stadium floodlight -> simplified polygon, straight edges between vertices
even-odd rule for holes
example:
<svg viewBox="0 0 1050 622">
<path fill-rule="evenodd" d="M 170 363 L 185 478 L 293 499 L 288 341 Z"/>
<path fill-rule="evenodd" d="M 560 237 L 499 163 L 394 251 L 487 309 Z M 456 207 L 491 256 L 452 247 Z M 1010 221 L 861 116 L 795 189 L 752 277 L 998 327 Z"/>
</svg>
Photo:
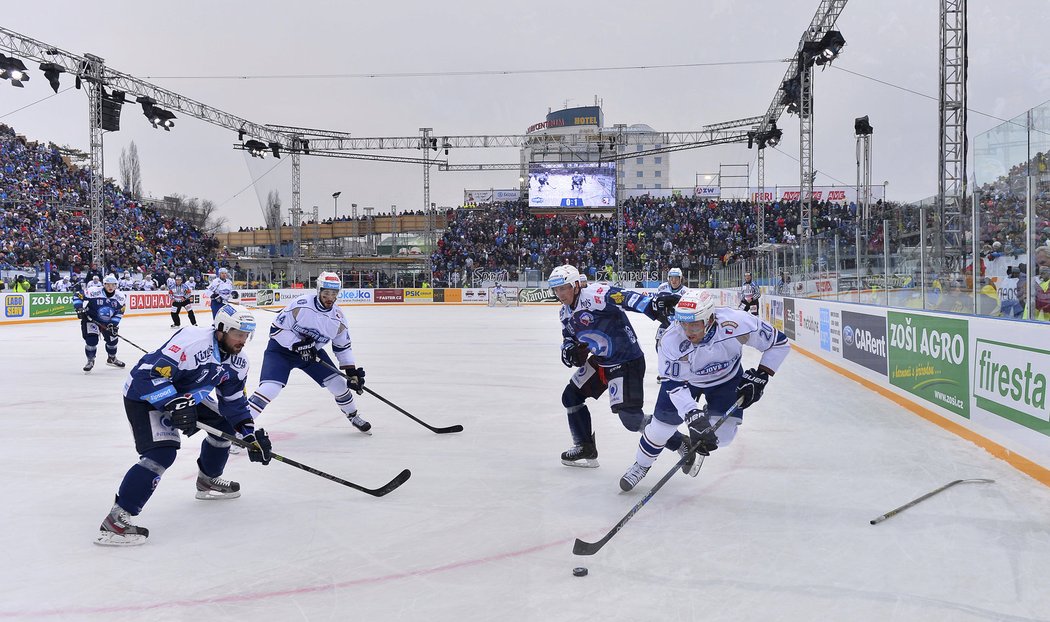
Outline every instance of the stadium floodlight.
<svg viewBox="0 0 1050 622">
<path fill-rule="evenodd" d="M 45 62 L 44 63 L 40 63 L 39 68 L 44 74 L 54 92 L 57 93 L 60 87 L 60 74 L 66 71 L 63 66 L 56 64 L 58 63 Z"/>
<path fill-rule="evenodd" d="M 265 152 L 268 148 L 266 144 L 258 140 L 250 139 L 244 143 L 244 146 L 252 157 L 265 158 Z"/>
<path fill-rule="evenodd" d="M 9 80 L 14 87 L 23 88 L 23 82 L 30 80 L 25 64 L 19 59 L 0 54 L 0 80 Z"/>
<path fill-rule="evenodd" d="M 835 30 L 830 30 L 823 36 L 818 45 L 818 52 L 815 56 L 814 61 L 819 67 L 832 61 L 837 58 L 846 43 L 844 38 L 840 32 Z"/>
<path fill-rule="evenodd" d="M 783 131 L 777 128 L 775 122 L 771 122 L 771 129 L 767 133 L 765 142 L 770 147 L 774 147 L 778 145 L 783 135 Z"/>
<path fill-rule="evenodd" d="M 870 125 L 869 118 L 866 114 L 865 116 L 856 118 L 855 121 L 855 132 L 857 136 L 870 136 L 873 132 L 873 127 Z"/>
<path fill-rule="evenodd" d="M 150 120 L 154 128 L 162 127 L 165 131 L 169 131 L 174 125 L 175 114 L 171 112 L 155 106 L 153 108 L 153 114 Z"/>
</svg>

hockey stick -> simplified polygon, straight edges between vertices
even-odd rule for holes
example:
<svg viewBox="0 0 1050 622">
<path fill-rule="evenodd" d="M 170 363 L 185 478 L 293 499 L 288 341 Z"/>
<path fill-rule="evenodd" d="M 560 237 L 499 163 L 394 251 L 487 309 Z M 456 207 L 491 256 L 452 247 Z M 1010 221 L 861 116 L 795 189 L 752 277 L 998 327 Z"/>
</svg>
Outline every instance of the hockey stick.
<svg viewBox="0 0 1050 622">
<path fill-rule="evenodd" d="M 124 341 L 138 349 L 144 353 L 148 354 L 151 353 L 147 350 L 118 333 L 115 336 L 119 339 Z"/>
<path fill-rule="evenodd" d="M 921 496 L 908 503 L 869 521 L 871 525 L 875 525 L 886 520 L 891 517 L 949 488 L 961 483 L 992 483 L 996 480 L 979 478 L 973 479 L 965 479 L 955 480 L 943 486 Z"/>
<path fill-rule="evenodd" d="M 463 431 L 463 426 L 459 424 L 446 427 L 435 427 L 423 421 L 380 395 L 366 386 L 361 386 L 362 390 L 368 393 L 394 409 L 435 433 L 440 434 L 455 433 Z M 320 359 L 314 359 L 327 368 L 345 378 L 349 378 L 344 372 L 325 361 Z"/>
<path fill-rule="evenodd" d="M 592 555 L 596 553 L 623 528 L 630 519 L 672 478 L 674 474 L 682 468 L 689 456 L 689 452 L 695 452 L 696 448 L 691 445 L 686 456 L 682 456 L 672 469 L 667 472 L 652 488 L 602 539 L 596 542 L 586 542 L 578 538 L 574 541 L 573 554 L 578 555 Z M 739 407 L 741 402 L 739 401 L 713 424 L 703 431 L 704 434 L 708 431 L 715 432 Z M 703 463 L 703 454 L 700 463 L 696 468 L 697 472 Z"/>
<path fill-rule="evenodd" d="M 366 493 L 376 497 L 381 497 L 393 491 L 410 478 L 411 474 L 410 470 L 405 469 L 387 484 L 375 489 L 370 489 L 319 470 L 271 451 L 272 458 L 279 461 L 321 477 Z M 249 449 L 250 445 L 237 437 L 197 421 L 196 426 L 212 435 L 221 437 L 242 448 Z"/>
</svg>

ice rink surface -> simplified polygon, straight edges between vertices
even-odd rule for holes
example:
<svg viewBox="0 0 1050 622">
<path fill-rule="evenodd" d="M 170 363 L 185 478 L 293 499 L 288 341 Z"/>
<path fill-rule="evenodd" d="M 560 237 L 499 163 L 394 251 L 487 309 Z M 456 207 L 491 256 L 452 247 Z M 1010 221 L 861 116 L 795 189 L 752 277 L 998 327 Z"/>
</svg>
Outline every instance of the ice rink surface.
<svg viewBox="0 0 1050 622">
<path fill-rule="evenodd" d="M 617 480 L 633 462 L 638 436 L 623 429 L 604 401 L 592 403 L 601 467 L 589 470 L 562 466 L 558 455 L 571 444 L 559 395 L 570 373 L 560 362 L 557 307 L 495 308 L 426 306 L 347 307 L 358 361 L 367 371 L 368 386 L 434 426 L 464 424 L 461 434 L 436 435 L 367 395 L 359 398 L 361 413 L 375 425 L 370 438 L 353 430 L 326 391 L 298 372 L 261 418 L 278 453 L 361 484 L 378 487 L 407 466 L 413 478 L 385 498 L 374 498 L 276 462 L 265 467 L 232 455 L 225 475 L 243 484 L 241 499 L 203 502 L 193 498 L 200 434 L 188 441 L 137 522 L 152 532 L 146 546 L 107 549 L 92 542 L 124 473 L 137 459 L 119 396 L 126 372 L 100 364 L 87 376 L 78 324 L 72 321 L 0 327 L 2 519 L 8 534 L 0 576 L 0 620 L 404 620 L 408 621 L 807 620 L 1050 620 L 1050 490 L 981 450 L 795 352 L 745 418 L 734 443 L 709 457 L 696 479 L 677 474 L 597 556 L 572 555 L 573 539 L 597 540 L 623 516 L 676 461 L 666 452 L 635 491 L 620 494 Z M 171 334 L 168 316 L 126 318 L 120 334 L 152 350 Z M 951 480 L 992 477 L 996 483 L 958 485 L 875 527 L 869 520 Z M 630 314 L 648 354 L 647 411 L 656 399 L 654 324 L 642 315 Z M 255 388 L 271 314 L 258 311 L 259 331 L 246 350 L 253 367 L 248 390 Z M 118 355 L 131 366 L 141 354 L 123 341 Z M 746 366 L 754 366 L 759 354 L 746 348 Z M 574 566 L 589 567 L 589 577 L 573 577 Z"/>
</svg>

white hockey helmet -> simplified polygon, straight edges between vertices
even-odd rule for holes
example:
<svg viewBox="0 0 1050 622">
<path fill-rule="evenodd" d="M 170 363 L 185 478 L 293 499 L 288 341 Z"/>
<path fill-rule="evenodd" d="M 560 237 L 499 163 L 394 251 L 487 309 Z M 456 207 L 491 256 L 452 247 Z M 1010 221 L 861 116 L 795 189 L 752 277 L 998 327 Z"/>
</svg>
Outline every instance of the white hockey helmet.
<svg viewBox="0 0 1050 622">
<path fill-rule="evenodd" d="M 241 305 L 225 304 L 218 311 L 213 321 L 213 329 L 224 333 L 234 329 L 253 334 L 256 328 L 256 321 L 251 311 Z"/>
<path fill-rule="evenodd" d="M 674 320 L 681 322 L 708 321 L 711 317 L 716 304 L 716 300 L 714 294 L 707 290 L 702 290 L 698 291 L 691 291 L 683 296 L 681 298 L 675 307 L 675 313 Z"/>
<path fill-rule="evenodd" d="M 679 268 L 671 268 L 666 275 L 668 279 L 675 277 L 679 278 L 683 278 L 683 271 Z"/>
<path fill-rule="evenodd" d="M 553 269 L 548 278 L 548 285 L 552 288 L 567 284 L 572 284 L 579 283 L 581 279 L 580 273 L 577 268 L 571 265 L 562 265 Z"/>
<path fill-rule="evenodd" d="M 220 267 L 217 272 L 217 275 L 229 274 L 229 272 L 228 268 L 224 267 Z"/>
<path fill-rule="evenodd" d="M 316 289 L 318 294 L 323 290 L 335 290 L 337 293 L 342 287 L 342 281 L 337 273 L 326 271 L 319 274 L 316 281 Z"/>
<path fill-rule="evenodd" d="M 103 281 L 103 284 L 111 284 L 116 285 L 118 282 L 117 278 L 112 274 L 107 274 Z"/>
</svg>

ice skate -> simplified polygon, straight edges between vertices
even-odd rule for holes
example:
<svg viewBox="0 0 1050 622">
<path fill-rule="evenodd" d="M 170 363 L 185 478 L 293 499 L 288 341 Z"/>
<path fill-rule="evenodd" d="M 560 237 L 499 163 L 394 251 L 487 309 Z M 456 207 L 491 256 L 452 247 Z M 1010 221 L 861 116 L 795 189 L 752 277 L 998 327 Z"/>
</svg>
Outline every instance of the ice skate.
<svg viewBox="0 0 1050 622">
<path fill-rule="evenodd" d="M 127 365 L 124 362 L 116 358 L 115 354 L 114 356 L 108 356 L 106 363 L 111 366 L 119 368 L 123 368 Z"/>
<path fill-rule="evenodd" d="M 621 478 L 619 484 L 622 491 L 627 492 L 633 489 L 645 476 L 651 467 L 644 467 L 635 462 Z"/>
<path fill-rule="evenodd" d="M 196 484 L 197 489 L 196 498 L 203 500 L 209 500 L 232 499 L 240 496 L 240 487 L 239 483 L 221 478 L 222 477 L 209 477 L 202 472 L 199 472 Z"/>
<path fill-rule="evenodd" d="M 82 370 L 85 372 L 90 372 L 93 368 L 95 362 L 95 358 L 89 358 L 86 363 Z"/>
<path fill-rule="evenodd" d="M 168 328 L 175 329 L 182 327 L 178 324 L 173 324 Z"/>
<path fill-rule="evenodd" d="M 347 416 L 348 419 L 353 426 L 361 432 L 368 435 L 372 434 L 370 431 L 372 426 L 371 426 L 370 422 L 366 421 L 356 413 Z"/>
<path fill-rule="evenodd" d="M 132 524 L 130 515 L 118 505 L 114 504 L 110 512 L 101 524 L 99 533 L 95 540 L 96 544 L 107 546 L 128 546 L 144 544 L 148 537 L 148 529 Z"/>
<path fill-rule="evenodd" d="M 569 466 L 588 468 L 596 468 L 600 465 L 597 460 L 597 452 L 593 433 L 589 442 L 584 442 L 576 445 L 561 454 L 561 459 L 563 464 Z"/>
</svg>

